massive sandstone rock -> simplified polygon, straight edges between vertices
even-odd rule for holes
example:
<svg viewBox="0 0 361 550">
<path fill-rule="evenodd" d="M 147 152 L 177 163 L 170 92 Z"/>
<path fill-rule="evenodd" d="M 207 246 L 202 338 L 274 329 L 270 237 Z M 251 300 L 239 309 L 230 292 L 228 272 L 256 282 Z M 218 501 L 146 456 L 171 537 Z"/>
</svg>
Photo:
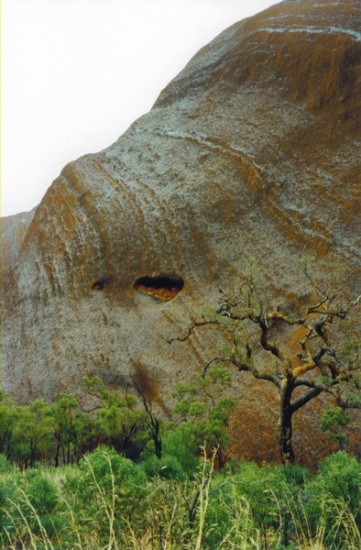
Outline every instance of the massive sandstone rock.
<svg viewBox="0 0 361 550">
<path fill-rule="evenodd" d="M 166 398 L 176 383 L 200 372 L 217 351 L 220 342 L 213 332 L 200 327 L 183 341 L 173 339 L 185 335 L 191 319 L 199 318 L 204 307 L 216 307 L 220 289 L 235 289 L 248 278 L 251 264 L 258 270 L 257 285 L 266 302 L 294 307 L 311 299 L 312 290 L 304 273 L 305 258 L 314 256 L 312 272 L 317 279 L 355 296 L 360 282 L 359 188 L 361 171 L 359 166 L 361 59 L 360 0 L 326 1 L 288 0 L 231 27 L 202 49 L 165 89 L 150 112 L 135 122 L 118 141 L 102 152 L 86 156 L 66 166 L 45 195 L 19 245 L 17 224 L 8 220 L 3 242 L 6 265 L 3 269 L 4 305 L 3 338 L 3 387 L 23 402 L 40 396 L 50 399 L 67 390 L 81 393 L 84 374 L 98 375 L 113 388 L 119 387 L 130 373 L 133 361 L 141 361 L 161 379 L 160 393 Z M 235 373 L 240 406 L 237 423 L 239 443 L 245 456 L 270 457 L 274 455 L 274 423 L 277 415 L 276 396 L 272 387 Z M 309 427 L 318 424 L 311 406 L 299 413 L 299 431 L 307 417 L 307 433 L 316 441 Z M 242 430 L 253 423 L 251 436 Z M 312 446 L 310 438 L 304 438 L 305 445 Z"/>
<path fill-rule="evenodd" d="M 2 250 L 2 275 L 14 266 L 16 262 L 26 233 L 36 211 L 36 207 L 29 212 L 24 212 L 11 216 L 1 218 L 1 228 Z"/>
</svg>

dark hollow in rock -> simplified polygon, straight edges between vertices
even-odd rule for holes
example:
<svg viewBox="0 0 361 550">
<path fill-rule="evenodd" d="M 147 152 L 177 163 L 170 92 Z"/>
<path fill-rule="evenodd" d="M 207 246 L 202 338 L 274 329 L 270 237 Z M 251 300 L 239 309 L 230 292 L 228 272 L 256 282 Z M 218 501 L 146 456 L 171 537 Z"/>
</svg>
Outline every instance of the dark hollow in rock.
<svg viewBox="0 0 361 550">
<path fill-rule="evenodd" d="M 145 293 L 150 294 L 162 300 L 171 300 L 184 288 L 184 282 L 182 278 L 174 276 L 159 275 L 157 276 L 147 276 L 137 279 L 134 286 L 135 289 Z"/>
<path fill-rule="evenodd" d="M 92 285 L 92 290 L 96 290 L 100 291 L 104 289 L 105 284 L 104 281 L 99 281 L 101 280 L 97 281 Z"/>
<path fill-rule="evenodd" d="M 112 281 L 112 277 L 108 277 L 106 278 L 102 278 L 97 280 L 92 286 L 92 290 L 95 290 L 100 291 L 104 290 L 105 286 Z"/>
</svg>

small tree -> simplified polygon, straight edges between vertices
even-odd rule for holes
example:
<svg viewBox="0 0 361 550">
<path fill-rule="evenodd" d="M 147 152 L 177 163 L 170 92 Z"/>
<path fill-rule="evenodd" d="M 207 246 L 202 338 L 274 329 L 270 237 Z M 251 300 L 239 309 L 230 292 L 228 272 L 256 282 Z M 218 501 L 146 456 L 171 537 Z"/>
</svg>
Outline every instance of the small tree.
<svg viewBox="0 0 361 550">
<path fill-rule="evenodd" d="M 128 458 L 133 458 L 139 454 L 138 444 L 141 443 L 141 448 L 145 438 L 146 424 L 146 416 L 144 411 L 140 410 L 136 396 L 127 392 L 108 391 L 99 377 L 85 377 L 84 381 L 87 387 L 88 393 L 99 400 L 99 403 L 94 421 L 94 431 L 97 435 L 98 443 L 105 443 L 112 446 L 116 451 L 121 453 Z"/>
<path fill-rule="evenodd" d="M 340 450 L 343 450 L 346 437 L 342 431 L 342 429 L 350 424 L 351 418 L 344 409 L 339 408 L 337 409 L 329 409 L 324 412 L 321 416 L 320 423 L 321 430 L 329 433 L 328 437 L 329 441 L 337 442 L 339 446 Z"/>
<path fill-rule="evenodd" d="M 52 415 L 50 406 L 45 402 L 37 398 L 30 406 L 20 406 L 15 408 L 16 416 L 16 423 L 13 430 L 14 444 L 13 458 L 22 462 L 25 467 L 33 467 L 36 461 L 42 459 L 48 459 L 54 449 L 54 434 L 55 420 Z"/>
<path fill-rule="evenodd" d="M 225 461 L 225 449 L 229 441 L 227 429 L 231 415 L 235 408 L 235 400 L 224 395 L 226 390 L 231 384 L 231 374 L 228 369 L 207 365 L 202 374 L 197 376 L 192 382 L 179 385 L 173 395 L 177 398 L 173 411 L 177 417 L 176 428 L 172 430 L 173 435 L 185 431 L 189 440 L 195 439 L 198 452 L 201 448 L 207 457 L 212 456 L 219 468 L 223 468 Z"/>
<path fill-rule="evenodd" d="M 254 378 L 268 382 L 277 388 L 280 402 L 279 406 L 278 441 L 282 462 L 287 465 L 296 461 L 292 443 L 293 431 L 292 420 L 294 413 L 321 394 L 326 393 L 333 397 L 340 408 L 360 408 L 360 387 L 357 375 L 360 370 L 360 362 L 354 353 L 342 358 L 341 350 L 334 348 L 331 341 L 336 340 L 330 326 L 337 321 L 342 322 L 361 301 L 361 295 L 354 301 L 341 300 L 338 296 L 318 287 L 306 273 L 307 277 L 312 281 L 313 287 L 318 296 L 317 302 L 305 308 L 300 316 L 294 316 L 286 313 L 287 309 L 267 307 L 257 299 L 253 280 L 242 288 L 236 296 L 229 296 L 221 291 L 221 303 L 212 319 L 204 318 L 199 321 L 194 321 L 185 336 L 171 340 L 185 341 L 197 327 L 211 324 L 221 326 L 225 332 L 230 343 L 228 353 L 216 360 L 232 364 L 241 372 L 249 372 Z M 275 361 L 268 361 L 261 365 L 255 359 L 255 350 L 260 344 L 261 349 L 271 355 Z M 288 340 L 293 342 L 292 348 L 285 346 L 282 337 L 285 329 L 289 330 Z M 245 331 L 246 325 L 252 325 L 258 335 L 254 342 L 251 330 Z"/>
<path fill-rule="evenodd" d="M 75 396 L 68 394 L 62 394 L 51 406 L 52 415 L 55 421 L 54 437 L 56 441 L 55 466 L 59 466 L 60 461 L 64 464 L 69 464 L 77 461 L 82 454 L 89 449 L 88 447 L 94 434 L 94 423 L 91 416 L 79 410 L 79 402 Z"/>
<path fill-rule="evenodd" d="M 17 419 L 16 409 L 14 401 L 9 397 L 0 389 L 0 453 L 2 453 L 8 458 L 12 457 L 14 434 L 14 429 Z"/>
<path fill-rule="evenodd" d="M 160 395 L 160 383 L 158 377 L 151 373 L 148 367 L 139 361 L 133 361 L 133 371 L 131 377 L 132 385 L 140 398 L 147 417 L 147 424 L 151 438 L 154 444 L 154 449 L 156 456 L 160 459 L 162 455 L 161 421 L 154 410 L 154 404 L 156 404 L 162 408 L 163 412 L 170 414 L 165 404 Z"/>
</svg>

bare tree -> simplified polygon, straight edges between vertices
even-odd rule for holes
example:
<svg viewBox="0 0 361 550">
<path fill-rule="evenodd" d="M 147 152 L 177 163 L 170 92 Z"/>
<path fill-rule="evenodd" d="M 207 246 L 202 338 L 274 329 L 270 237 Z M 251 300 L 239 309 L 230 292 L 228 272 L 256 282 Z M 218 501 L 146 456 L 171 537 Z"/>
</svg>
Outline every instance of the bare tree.
<svg viewBox="0 0 361 550">
<path fill-rule="evenodd" d="M 176 340 L 184 340 L 190 337 L 195 328 L 210 324 L 219 324 L 226 333 L 231 344 L 229 354 L 215 359 L 233 365 L 240 371 L 246 371 L 252 374 L 254 378 L 271 383 L 277 388 L 279 396 L 279 408 L 278 441 L 282 462 L 287 465 L 296 461 L 292 441 L 292 415 L 322 393 L 330 394 L 341 409 L 350 408 L 361 408 L 360 385 L 357 375 L 360 371 L 360 361 L 342 357 L 341 349 L 336 350 L 332 343 L 336 338 L 330 326 L 337 321 L 342 322 L 361 301 L 361 295 L 353 301 L 342 299 L 328 290 L 320 289 L 306 272 L 318 297 L 316 303 L 306 307 L 299 317 L 287 313 L 287 308 L 272 308 L 264 306 L 257 298 L 253 281 L 241 288 L 237 296 L 229 296 L 220 290 L 222 298 L 215 317 L 211 320 L 205 319 L 193 322 L 186 335 Z M 274 358 L 272 370 L 268 365 L 259 365 L 260 360 L 255 360 L 255 349 L 260 347 Z M 245 329 L 250 322 L 255 328 L 258 335 L 254 342 Z M 284 343 L 285 331 L 291 332 L 287 338 L 293 342 L 292 349 Z"/>
</svg>

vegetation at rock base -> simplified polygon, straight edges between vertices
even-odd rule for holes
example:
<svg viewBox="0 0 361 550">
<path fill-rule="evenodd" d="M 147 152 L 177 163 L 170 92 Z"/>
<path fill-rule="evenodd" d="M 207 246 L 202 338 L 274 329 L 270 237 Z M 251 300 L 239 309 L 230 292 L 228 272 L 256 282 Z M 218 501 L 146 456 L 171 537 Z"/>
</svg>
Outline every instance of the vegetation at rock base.
<svg viewBox="0 0 361 550">
<path fill-rule="evenodd" d="M 122 392 L 107 389 L 101 379 L 96 377 L 83 379 L 92 406 L 86 412 L 74 395 L 64 394 L 51 404 L 36 398 L 30 405 L 18 405 L 4 393 L 0 392 L 0 546 L 5 549 L 179 549 L 266 549 L 289 550 L 310 548 L 355 550 L 361 547 L 361 462 L 346 452 L 345 428 L 352 422 L 347 409 L 360 407 L 359 344 L 352 339 L 341 346 L 332 329 L 339 328 L 360 299 L 344 303 L 327 293 L 315 304 L 308 307 L 302 316 L 265 306 L 254 300 L 253 288 L 248 288 L 238 296 L 229 297 L 223 292 L 221 306 L 196 321 L 180 339 L 185 340 L 200 326 L 212 325 L 225 334 L 225 345 L 194 379 L 177 387 L 169 405 L 162 400 L 159 381 L 150 367 L 135 361 L 130 383 Z M 270 382 L 279 389 L 280 417 L 278 437 L 283 465 L 228 460 L 229 425 L 238 401 L 228 392 L 234 381 L 234 366 L 241 372 L 247 371 L 257 380 Z M 325 410 L 320 417 L 320 427 L 340 450 L 320 462 L 317 471 L 312 473 L 296 463 L 292 445 L 292 414 L 322 393 L 332 396 L 335 407 Z M 274 359 L 261 369 L 253 360 L 254 345 L 251 334 L 258 336 L 258 345 Z M 253 334 L 243 326 L 247 323 L 254 327 Z M 287 339 L 293 341 L 292 349 L 284 344 Z"/>
<path fill-rule="evenodd" d="M 196 466 L 187 471 L 171 454 L 166 454 L 158 472 L 149 470 L 144 462 L 136 464 L 109 447 L 99 446 L 96 450 L 83 456 L 77 465 L 66 465 L 59 468 L 38 466 L 24 470 L 12 466 L 4 456 L 0 454 L 0 545 L 5 549 L 151 549 L 286 549 L 313 548 L 359 550 L 361 543 L 361 464 L 344 451 L 340 451 L 324 460 L 314 476 L 298 465 L 286 466 L 257 465 L 253 463 L 228 463 L 220 472 L 214 469 L 215 456 L 200 456 Z"/>
<path fill-rule="evenodd" d="M 204 549 L 274 549 L 319 548 L 357 550 L 361 544 L 361 463 L 343 450 L 327 457 L 314 475 L 297 464 L 286 466 L 224 460 L 228 441 L 227 426 L 236 402 L 223 394 L 231 380 L 229 369 L 209 366 L 207 377 L 201 376 L 177 388 L 171 420 L 158 418 L 153 409 L 149 412 L 154 395 L 146 393 L 146 406 L 140 406 L 134 394 L 107 391 L 99 378 L 86 379 L 87 390 L 99 401 L 93 413 L 82 412 L 75 396 L 64 395 L 51 405 L 38 399 L 28 407 L 16 405 L 3 393 L 0 405 L 1 432 L 0 477 L 0 547 L 7 549 L 165 549 L 191 548 Z M 331 410 L 321 420 L 322 427 L 338 440 L 342 439 L 342 426 L 349 422 L 343 410 Z M 157 455 L 152 426 L 153 419 L 158 422 L 159 430 L 157 436 L 161 442 L 161 456 Z"/>
</svg>

